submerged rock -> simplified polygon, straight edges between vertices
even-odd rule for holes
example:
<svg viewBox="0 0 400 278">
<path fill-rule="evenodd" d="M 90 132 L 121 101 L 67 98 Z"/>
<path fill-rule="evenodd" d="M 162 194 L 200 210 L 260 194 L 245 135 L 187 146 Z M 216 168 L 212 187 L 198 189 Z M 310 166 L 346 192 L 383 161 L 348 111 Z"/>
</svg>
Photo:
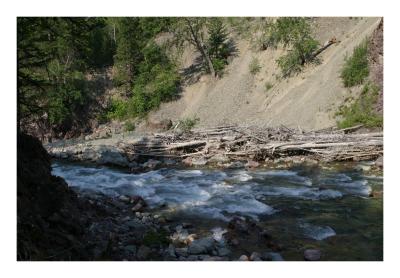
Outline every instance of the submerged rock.
<svg viewBox="0 0 400 278">
<path fill-rule="evenodd" d="M 270 261 L 284 261 L 283 257 L 279 254 L 281 253 L 273 252 L 267 252 L 263 253 L 261 257 L 263 260 Z"/>
<path fill-rule="evenodd" d="M 321 259 L 321 251 L 317 249 L 308 249 L 304 251 L 304 259 L 307 261 L 317 261 Z"/>
</svg>

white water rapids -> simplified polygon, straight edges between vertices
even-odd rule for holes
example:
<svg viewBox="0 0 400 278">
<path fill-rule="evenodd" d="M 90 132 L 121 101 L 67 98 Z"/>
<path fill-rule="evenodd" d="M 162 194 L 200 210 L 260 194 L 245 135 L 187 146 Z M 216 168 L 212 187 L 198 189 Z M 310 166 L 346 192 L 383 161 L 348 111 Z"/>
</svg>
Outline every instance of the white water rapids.
<svg viewBox="0 0 400 278">
<path fill-rule="evenodd" d="M 349 195 L 367 197 L 371 190 L 367 180 L 359 176 L 355 176 L 329 171 L 324 171 L 308 176 L 300 171 L 288 170 L 274 170 L 262 169 L 254 171 L 238 170 L 193 170 L 163 169 L 140 174 L 133 174 L 106 167 L 100 168 L 69 164 L 61 164 L 57 162 L 53 166 L 53 174 L 64 178 L 70 186 L 80 190 L 92 190 L 113 196 L 124 195 L 141 195 L 151 207 L 157 207 L 164 204 L 175 211 L 196 215 L 200 217 L 221 219 L 227 221 L 233 215 L 239 215 L 252 217 L 256 219 L 260 216 L 274 214 L 277 210 L 267 203 L 272 198 L 291 198 L 295 200 L 326 200 L 340 198 Z M 333 232 L 328 230 L 327 234 L 329 235 Z M 304 229 L 311 229 L 307 225 Z"/>
</svg>

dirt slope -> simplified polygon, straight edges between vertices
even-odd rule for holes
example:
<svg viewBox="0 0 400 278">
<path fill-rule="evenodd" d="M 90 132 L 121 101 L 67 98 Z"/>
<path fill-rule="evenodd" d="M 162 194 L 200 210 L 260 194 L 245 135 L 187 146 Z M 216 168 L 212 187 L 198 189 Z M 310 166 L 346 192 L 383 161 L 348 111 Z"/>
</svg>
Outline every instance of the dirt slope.
<svg viewBox="0 0 400 278">
<path fill-rule="evenodd" d="M 321 55 L 322 63 L 316 66 L 309 66 L 300 74 L 287 80 L 279 81 L 275 78 L 279 72 L 275 60 L 281 55 L 282 51 L 269 49 L 261 52 L 254 52 L 248 42 L 241 40 L 236 41 L 238 52 L 228 67 L 227 72 L 221 79 L 212 80 L 207 76 L 202 77 L 196 82 L 183 88 L 182 97 L 176 101 L 163 104 L 158 111 L 153 112 L 149 116 L 150 121 L 165 119 L 176 121 L 182 118 L 195 116 L 200 118 L 199 126 L 213 126 L 232 123 L 250 125 L 262 125 L 275 126 L 283 124 L 289 127 L 300 127 L 305 130 L 325 128 L 336 125 L 335 114 L 336 110 L 350 94 L 357 95 L 357 90 L 350 92 L 343 87 L 339 75 L 346 55 L 351 53 L 354 47 L 373 32 L 379 23 L 380 18 L 318 18 L 314 20 L 316 38 L 322 43 L 335 36 L 340 42 L 324 51 Z M 257 57 L 262 67 L 261 71 L 254 76 L 249 71 L 249 64 L 253 57 Z M 267 91 L 265 87 L 266 82 L 272 83 L 273 87 Z"/>
</svg>

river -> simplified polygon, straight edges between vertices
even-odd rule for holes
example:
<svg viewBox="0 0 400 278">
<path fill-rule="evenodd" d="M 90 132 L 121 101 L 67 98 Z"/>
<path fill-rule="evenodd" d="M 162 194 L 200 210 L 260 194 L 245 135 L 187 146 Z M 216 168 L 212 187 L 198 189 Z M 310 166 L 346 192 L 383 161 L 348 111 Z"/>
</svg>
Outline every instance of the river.
<svg viewBox="0 0 400 278">
<path fill-rule="evenodd" d="M 234 169 L 190 169 L 174 168 L 162 169 L 139 174 L 133 174 L 119 169 L 61 162 L 56 160 L 53 164 L 53 174 L 64 178 L 70 186 L 79 192 L 97 192 L 116 197 L 120 195 L 140 195 L 146 200 L 152 211 L 171 217 L 176 220 L 193 222 L 199 233 L 212 230 L 217 231 L 224 228 L 229 220 L 236 216 L 249 217 L 261 226 L 267 228 L 282 246 L 281 254 L 287 260 L 302 260 L 302 251 L 306 248 L 317 248 L 323 251 L 325 260 L 383 260 L 383 202 L 382 193 L 370 198 L 372 192 L 383 192 L 383 177 L 379 174 L 366 173 L 354 164 L 341 164 L 326 166 L 298 166 L 282 169 L 273 169 L 261 168 L 256 170 Z M 262 251 L 260 246 L 253 246 L 252 250 Z"/>
</svg>

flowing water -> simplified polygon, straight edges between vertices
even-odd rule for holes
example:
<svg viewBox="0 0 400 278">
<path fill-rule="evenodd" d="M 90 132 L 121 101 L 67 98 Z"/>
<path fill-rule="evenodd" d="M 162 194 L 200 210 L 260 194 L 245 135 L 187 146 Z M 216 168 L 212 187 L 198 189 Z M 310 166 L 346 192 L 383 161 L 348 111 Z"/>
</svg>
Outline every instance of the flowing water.
<svg viewBox="0 0 400 278">
<path fill-rule="evenodd" d="M 301 166 L 285 169 L 261 169 L 250 171 L 242 169 L 184 169 L 170 168 L 139 174 L 134 174 L 111 168 L 55 162 L 53 166 L 53 174 L 63 177 L 69 185 L 77 190 L 100 192 L 111 196 L 128 195 L 141 195 L 153 210 L 182 221 L 190 221 L 200 228 L 212 230 L 216 236 L 220 235 L 221 229 L 234 216 L 242 216 L 251 218 L 268 229 L 283 246 L 281 254 L 287 260 L 302 260 L 302 250 L 308 248 L 318 248 L 324 251 L 326 260 L 383 260 L 383 202 L 381 194 L 376 197 L 369 197 L 372 191 L 383 192 L 383 180 L 381 176 L 367 175 L 352 165 L 341 165 L 337 167 Z M 249 247 L 249 251 L 258 251 L 259 246 Z"/>
</svg>

